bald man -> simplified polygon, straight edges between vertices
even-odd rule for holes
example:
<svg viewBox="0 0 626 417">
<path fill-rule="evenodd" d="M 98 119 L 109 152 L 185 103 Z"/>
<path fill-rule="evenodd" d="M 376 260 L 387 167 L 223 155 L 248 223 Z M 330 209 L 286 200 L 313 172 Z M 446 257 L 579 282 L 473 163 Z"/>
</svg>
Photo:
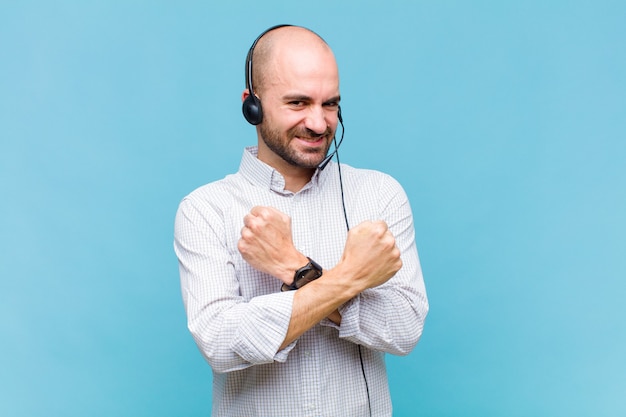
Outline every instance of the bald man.
<svg viewBox="0 0 626 417">
<path fill-rule="evenodd" d="M 391 416 L 391 405 L 383 354 L 407 355 L 421 337 L 428 304 L 416 247 L 411 209 L 402 187 L 392 177 L 376 171 L 359 169 L 327 160 L 341 118 L 338 68 L 332 51 L 323 39 L 308 29 L 285 25 L 268 29 L 255 40 L 246 59 L 246 88 L 242 95 L 244 116 L 256 127 L 257 145 L 245 149 L 238 172 L 194 191 L 181 201 L 175 224 L 175 250 L 179 260 L 183 298 L 192 335 L 213 370 L 213 416 Z"/>
</svg>

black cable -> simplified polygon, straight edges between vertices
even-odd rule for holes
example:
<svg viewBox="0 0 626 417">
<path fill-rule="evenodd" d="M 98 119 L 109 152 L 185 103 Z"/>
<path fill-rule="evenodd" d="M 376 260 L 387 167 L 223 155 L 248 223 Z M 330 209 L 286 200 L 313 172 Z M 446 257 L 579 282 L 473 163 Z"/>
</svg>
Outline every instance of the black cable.
<svg viewBox="0 0 626 417">
<path fill-rule="evenodd" d="M 368 403 L 369 413 L 371 417 L 372 415 L 371 399 L 370 396 L 369 387 L 365 371 L 362 352 L 361 347 L 361 345 L 356 345 L 358 346 L 360 362 L 364 380 L 366 389 Z"/>
<path fill-rule="evenodd" d="M 347 231 L 351 230 L 350 229 L 347 213 L 345 202 L 343 184 L 342 178 L 341 167 L 338 150 L 339 146 L 343 140 L 345 127 L 341 122 L 342 129 L 342 133 L 341 138 L 338 145 L 335 136 L 334 141 L 335 149 L 333 153 L 336 158 L 340 183 L 341 199 L 342 205 Z M 369 411 L 369 415 L 372 416 L 372 411 L 371 400 L 368 381 L 367 380 L 363 358 L 362 348 L 361 345 L 357 345 L 358 349 L 361 368 L 365 384 L 368 404 Z"/>
<path fill-rule="evenodd" d="M 342 179 L 341 166 L 339 158 L 337 141 L 335 137 L 334 144 L 335 142 L 335 157 L 336 157 L 339 176 L 340 185 L 341 199 L 344 217 L 346 225 L 347 231 L 350 230 L 344 196 L 343 184 Z M 343 139 L 343 130 L 342 132 L 342 141 Z"/>
</svg>

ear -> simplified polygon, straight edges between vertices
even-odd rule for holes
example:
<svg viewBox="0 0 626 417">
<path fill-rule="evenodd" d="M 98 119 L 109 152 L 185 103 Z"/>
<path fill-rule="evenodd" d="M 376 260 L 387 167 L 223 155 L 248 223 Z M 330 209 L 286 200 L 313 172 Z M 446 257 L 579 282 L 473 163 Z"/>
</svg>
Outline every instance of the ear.
<svg viewBox="0 0 626 417">
<path fill-rule="evenodd" d="M 241 98 L 242 102 L 244 102 L 246 98 L 250 95 L 250 93 L 249 89 L 245 89 L 242 93 L 242 97 Z"/>
</svg>

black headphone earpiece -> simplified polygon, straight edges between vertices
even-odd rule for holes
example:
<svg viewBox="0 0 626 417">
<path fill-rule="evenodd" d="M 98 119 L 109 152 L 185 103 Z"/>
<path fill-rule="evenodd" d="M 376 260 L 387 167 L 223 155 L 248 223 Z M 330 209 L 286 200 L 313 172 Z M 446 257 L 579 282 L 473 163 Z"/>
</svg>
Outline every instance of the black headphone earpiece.
<svg viewBox="0 0 626 417">
<path fill-rule="evenodd" d="M 250 93 L 250 94 L 243 102 L 242 106 L 242 110 L 244 117 L 250 124 L 255 125 L 260 124 L 263 118 L 263 114 L 260 100 L 254 93 Z"/>
<path fill-rule="evenodd" d="M 263 119 L 263 113 L 260 99 L 255 94 L 252 81 L 253 75 L 252 73 L 253 65 L 252 61 L 254 50 L 258 42 L 264 35 L 273 30 L 283 27 L 292 26 L 288 24 L 279 24 L 281 25 L 276 25 L 269 28 L 263 32 L 255 39 L 248 52 L 246 59 L 245 71 L 246 77 L 246 87 L 249 92 L 249 96 L 242 102 L 242 112 L 246 120 L 253 125 L 257 125 L 261 123 Z"/>
</svg>

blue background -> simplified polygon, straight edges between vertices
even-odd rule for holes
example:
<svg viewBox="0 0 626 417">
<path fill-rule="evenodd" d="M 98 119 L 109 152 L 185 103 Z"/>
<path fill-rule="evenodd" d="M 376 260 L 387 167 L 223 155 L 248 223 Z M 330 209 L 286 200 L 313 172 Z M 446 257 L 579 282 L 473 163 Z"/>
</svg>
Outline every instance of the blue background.
<svg viewBox="0 0 626 417">
<path fill-rule="evenodd" d="M 181 198 L 193 189 L 236 170 L 244 146 L 256 143 L 255 133 L 240 114 L 244 59 L 251 41 L 263 30 L 279 22 L 303 25 L 318 31 L 334 49 L 340 66 L 346 138 L 341 150 L 341 162 L 390 172 L 404 185 L 414 209 L 417 240 L 432 308 L 422 341 L 409 357 L 387 357 L 396 416 L 626 416 L 626 34 L 626 3 L 619 1 L 383 1 L 248 1 L 229 4 L 204 1 L 1 1 L 0 9 L 0 416 L 209 416 L 211 375 L 187 331 L 172 243 L 174 213 Z"/>
</svg>

